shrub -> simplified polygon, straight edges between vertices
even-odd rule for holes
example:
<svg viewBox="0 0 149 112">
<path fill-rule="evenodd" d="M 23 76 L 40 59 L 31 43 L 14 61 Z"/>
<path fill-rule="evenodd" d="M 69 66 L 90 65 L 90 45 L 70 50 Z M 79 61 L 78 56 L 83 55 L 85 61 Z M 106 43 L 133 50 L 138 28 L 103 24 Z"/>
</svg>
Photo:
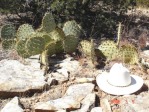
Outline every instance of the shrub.
<svg viewBox="0 0 149 112">
<path fill-rule="evenodd" d="M 2 0 L 5 1 L 0 5 L 5 4 L 0 8 L 8 12 L 18 15 L 24 23 L 31 23 L 33 26 L 38 27 L 41 22 L 41 18 L 42 18 L 45 12 L 50 11 L 52 12 L 57 23 L 61 23 L 58 25 L 61 27 L 65 21 L 70 20 L 75 20 L 79 23 L 80 23 L 84 30 L 84 34 L 88 37 L 92 36 L 95 37 L 100 37 L 98 36 L 104 34 L 108 35 L 115 34 L 116 26 L 117 23 L 124 20 L 122 15 L 126 12 L 129 5 L 132 0 L 12 0 Z M 25 16 L 20 14 L 20 13 L 24 13 L 26 15 Z"/>
</svg>

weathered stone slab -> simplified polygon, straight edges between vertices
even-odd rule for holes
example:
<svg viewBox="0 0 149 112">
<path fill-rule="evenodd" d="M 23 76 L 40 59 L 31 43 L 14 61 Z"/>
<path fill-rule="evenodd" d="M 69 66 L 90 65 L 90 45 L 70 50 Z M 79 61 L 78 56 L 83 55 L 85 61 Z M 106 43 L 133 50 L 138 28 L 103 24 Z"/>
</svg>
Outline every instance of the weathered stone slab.
<svg viewBox="0 0 149 112">
<path fill-rule="evenodd" d="M 29 65 L 25 65 L 16 60 L 3 60 L 1 61 L 0 62 L 0 97 L 5 97 L 7 92 L 7 97 L 12 97 L 18 95 L 22 94 L 20 93 L 25 93 L 27 91 L 39 90 L 43 88 L 44 87 L 46 83 L 45 81 L 44 72 L 41 70 L 33 66 Z"/>
<path fill-rule="evenodd" d="M 94 89 L 94 87 L 95 85 L 91 83 L 85 83 L 81 84 L 78 84 L 70 86 L 67 90 L 65 94 L 66 97 L 67 95 L 70 96 L 77 96 L 80 95 L 78 96 L 82 95 L 85 96 L 89 94 L 90 92 L 91 94 Z"/>
<path fill-rule="evenodd" d="M 96 97 L 95 93 L 91 93 L 89 94 L 81 101 L 81 105 L 80 109 L 73 111 L 70 112 L 87 112 L 92 110 L 89 110 L 95 106 L 95 104 L 94 106 L 95 102 L 95 97 Z"/>
<path fill-rule="evenodd" d="M 18 97 L 14 97 L 11 101 L 7 103 L 3 109 L 2 108 L 1 112 L 23 112 L 23 109 L 20 107 Z"/>
<path fill-rule="evenodd" d="M 100 107 L 95 107 L 90 111 L 93 112 L 102 112 L 102 108 Z"/>
<path fill-rule="evenodd" d="M 57 111 L 61 109 L 68 109 L 66 110 L 71 109 L 69 110 L 74 109 L 80 108 L 80 101 L 84 98 L 82 97 L 81 97 L 77 99 L 72 96 L 65 96 L 65 97 L 54 100 L 50 100 L 46 102 L 40 102 L 35 105 L 35 112 L 38 112 L 40 109 L 40 112 L 44 111 L 43 112 L 46 110 L 47 111 Z"/>
</svg>

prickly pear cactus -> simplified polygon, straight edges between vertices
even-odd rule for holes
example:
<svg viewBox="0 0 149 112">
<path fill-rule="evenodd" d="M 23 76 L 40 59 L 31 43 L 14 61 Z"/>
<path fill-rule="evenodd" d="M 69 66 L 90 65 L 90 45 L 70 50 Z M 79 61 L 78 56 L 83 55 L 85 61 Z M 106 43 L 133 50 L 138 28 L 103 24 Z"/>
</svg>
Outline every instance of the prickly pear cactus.
<svg viewBox="0 0 149 112">
<path fill-rule="evenodd" d="M 27 39 L 23 39 L 25 40 L 21 40 L 17 41 L 16 46 L 16 50 L 19 56 L 24 57 L 22 58 L 27 58 L 31 56 L 28 52 L 26 48 L 25 47 L 25 46 Z"/>
<path fill-rule="evenodd" d="M 119 56 L 120 54 L 120 57 L 124 63 L 133 64 L 138 64 L 139 59 L 137 49 L 132 45 L 128 45 L 130 44 L 121 46 Z"/>
<path fill-rule="evenodd" d="M 95 48 L 94 43 L 92 38 L 91 41 L 83 40 L 81 41 L 79 47 L 81 52 L 83 53 L 81 54 L 91 59 L 92 63 L 92 64 L 96 65 L 97 63 L 96 64 L 97 58 L 97 57 L 95 53 Z"/>
<path fill-rule="evenodd" d="M 69 53 L 71 53 L 75 51 L 78 45 L 79 41 L 79 39 L 72 35 L 68 35 L 68 37 L 67 35 L 63 41 L 63 44 L 64 52 Z"/>
<path fill-rule="evenodd" d="M 90 56 L 91 58 L 92 51 L 91 53 L 92 47 L 92 45 L 90 41 L 86 40 L 82 40 L 80 43 L 80 47 L 79 45 L 80 49 L 80 50 L 84 56 Z"/>
<path fill-rule="evenodd" d="M 4 50 L 8 50 L 16 48 L 15 47 L 16 40 L 14 39 L 3 39 L 2 42 L 2 47 Z"/>
<path fill-rule="evenodd" d="M 119 54 L 119 50 L 115 42 L 109 40 L 107 41 L 103 41 L 98 47 L 98 48 L 101 52 L 102 54 L 100 55 L 105 57 L 103 58 L 106 58 L 108 60 L 112 60 L 116 58 Z"/>
<path fill-rule="evenodd" d="M 44 38 L 37 36 L 32 36 L 34 37 L 29 37 L 31 38 L 27 39 L 25 46 L 27 50 L 30 55 L 36 55 L 42 53 L 42 52 L 45 47 L 45 42 Z"/>
<path fill-rule="evenodd" d="M 59 41 L 64 39 L 65 37 L 65 35 L 62 29 L 61 28 L 57 28 L 51 32 L 50 33 L 51 39 L 56 40 L 54 41 Z"/>
<path fill-rule="evenodd" d="M 41 69 L 44 69 L 45 71 L 46 72 L 48 68 L 49 64 L 49 57 L 56 53 L 56 48 L 55 50 L 56 42 L 54 41 L 53 41 L 49 42 L 49 43 L 45 50 L 41 53 L 40 58 Z"/>
<path fill-rule="evenodd" d="M 41 29 L 40 27 L 37 31 L 42 32 L 50 33 L 52 31 L 56 28 L 56 24 L 53 16 L 52 13 L 46 13 L 43 18 L 42 21 Z"/>
<path fill-rule="evenodd" d="M 63 30 L 66 36 L 71 35 L 75 36 L 76 37 L 80 37 L 82 29 L 81 28 L 76 22 L 77 21 L 71 20 L 73 21 L 67 21 L 64 25 Z"/>
<path fill-rule="evenodd" d="M 20 26 L 17 31 L 17 39 L 20 40 L 24 39 L 29 38 L 29 37 L 33 32 L 34 34 L 34 30 L 31 25 L 28 24 L 24 24 Z"/>
<path fill-rule="evenodd" d="M 15 26 L 11 25 L 4 25 L 3 27 L 2 25 L 1 32 L 1 39 L 14 39 L 16 34 Z"/>
</svg>

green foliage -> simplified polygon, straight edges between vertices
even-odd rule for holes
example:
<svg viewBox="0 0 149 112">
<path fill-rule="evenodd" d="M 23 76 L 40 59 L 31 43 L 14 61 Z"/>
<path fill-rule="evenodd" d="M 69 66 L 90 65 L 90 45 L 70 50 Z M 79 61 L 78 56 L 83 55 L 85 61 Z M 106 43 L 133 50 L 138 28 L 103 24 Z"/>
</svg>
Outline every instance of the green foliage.
<svg viewBox="0 0 149 112">
<path fill-rule="evenodd" d="M 2 42 L 2 48 L 5 50 L 13 49 L 15 46 L 16 40 L 12 39 L 3 39 Z"/>
<path fill-rule="evenodd" d="M 48 33 L 52 31 L 56 28 L 56 24 L 53 16 L 52 13 L 46 13 L 42 20 L 41 28 L 37 30 L 40 32 L 44 32 Z"/>
<path fill-rule="evenodd" d="M 43 38 L 39 36 L 32 36 L 34 37 L 30 37 L 29 40 L 28 38 L 25 45 L 26 49 L 30 55 L 34 55 L 41 54 L 43 50 L 45 47 L 45 43 L 43 42 L 45 42 L 44 38 Z"/>
<path fill-rule="evenodd" d="M 14 39 L 16 34 L 15 26 L 9 24 L 7 25 L 3 25 L 1 29 L 1 38 L 4 39 Z"/>
<path fill-rule="evenodd" d="M 137 49 L 132 45 L 123 45 L 122 47 L 121 45 L 119 56 L 120 54 L 120 57 L 123 61 L 124 63 L 133 64 L 138 64 L 139 59 Z"/>
<path fill-rule="evenodd" d="M 91 57 L 91 53 L 92 47 L 91 42 L 87 40 L 82 40 L 80 43 L 80 47 L 79 45 L 80 49 L 80 53 L 81 51 L 84 56 L 88 56 Z"/>
<path fill-rule="evenodd" d="M 11 49 L 13 49 L 15 45 L 16 39 L 16 33 L 15 26 L 13 25 L 8 25 L 10 24 L 2 26 L 1 30 L 1 34 L 2 48 L 6 50 Z"/>
<path fill-rule="evenodd" d="M 42 18 L 45 13 L 45 12 L 50 11 L 52 12 L 56 22 L 57 23 L 62 27 L 64 22 L 66 21 L 73 20 L 77 21 L 82 27 L 85 31 L 86 35 L 86 37 L 89 37 L 92 31 L 93 36 L 98 37 L 100 37 L 96 35 L 100 35 L 103 34 L 108 35 L 115 34 L 116 26 L 117 21 L 122 21 L 125 19 L 121 16 L 127 11 L 128 6 L 130 6 L 132 0 L 82 0 L 28 0 L 28 3 L 27 0 L 1 0 L 0 2 L 0 6 L 2 10 L 7 10 L 11 13 L 13 14 L 17 14 L 23 22 L 24 23 L 29 23 L 36 27 L 36 28 L 40 25 Z M 95 25 L 93 32 L 92 30 L 91 30 L 93 25 Z M 52 21 L 52 26 L 54 26 L 54 24 Z M 22 13 L 24 14 L 22 16 L 21 12 Z M 49 16 L 50 18 L 50 13 Z"/>
<path fill-rule="evenodd" d="M 18 54 L 19 55 L 24 58 L 27 58 L 31 56 L 28 52 L 25 46 L 27 39 L 23 40 L 21 40 L 17 41 L 16 46 L 16 50 Z"/>
<path fill-rule="evenodd" d="M 101 54 L 102 52 L 101 57 L 102 55 L 106 57 L 107 60 L 112 60 L 118 57 L 119 51 L 119 50 L 115 42 L 109 40 L 107 41 L 103 41 L 98 47 L 98 48 L 101 52 Z"/>
<path fill-rule="evenodd" d="M 57 27 L 56 29 L 51 32 L 50 33 L 51 39 L 55 40 L 56 41 L 64 40 L 65 36 L 65 35 L 62 29 Z"/>
<path fill-rule="evenodd" d="M 33 32 L 34 34 L 34 30 L 31 25 L 27 24 L 24 24 L 20 26 L 17 31 L 17 39 L 20 40 L 29 38 L 29 37 Z"/>
<path fill-rule="evenodd" d="M 67 53 L 71 53 L 75 51 L 78 45 L 79 41 L 79 39 L 72 35 L 67 35 L 69 36 L 66 36 L 63 42 L 63 47 L 65 52 Z"/>
<path fill-rule="evenodd" d="M 63 30 L 66 36 L 71 35 L 72 35 L 76 37 L 80 37 L 81 35 L 81 29 L 82 31 L 81 26 L 80 26 L 76 23 L 77 22 L 73 20 L 71 21 L 67 21 L 64 25 Z"/>
</svg>

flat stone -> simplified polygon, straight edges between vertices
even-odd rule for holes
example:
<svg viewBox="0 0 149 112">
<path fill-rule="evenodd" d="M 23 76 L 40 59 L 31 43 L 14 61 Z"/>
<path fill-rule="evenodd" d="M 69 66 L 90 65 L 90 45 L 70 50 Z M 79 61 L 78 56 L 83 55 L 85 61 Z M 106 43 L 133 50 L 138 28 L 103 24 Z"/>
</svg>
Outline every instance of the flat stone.
<svg viewBox="0 0 149 112">
<path fill-rule="evenodd" d="M 40 102 L 35 105 L 35 112 L 39 112 L 38 111 L 42 112 L 43 111 L 44 112 L 45 110 L 48 111 L 57 111 L 61 109 L 75 109 L 80 108 L 80 101 L 84 98 L 82 97 L 78 97 L 78 99 L 77 99 L 72 96 L 67 96 L 54 100 L 50 100 L 46 102 Z"/>
<path fill-rule="evenodd" d="M 47 75 L 48 79 L 47 81 L 50 86 L 52 82 L 54 80 L 55 80 L 60 84 L 68 80 L 69 77 L 67 76 L 65 76 L 62 74 L 55 72 L 56 73 L 52 73 Z"/>
<path fill-rule="evenodd" d="M 110 104 L 107 98 L 105 98 L 101 100 L 101 107 L 103 108 L 103 112 L 112 112 Z"/>
<path fill-rule="evenodd" d="M 81 108 L 77 110 L 73 111 L 70 112 L 87 112 L 92 111 L 89 109 L 95 106 L 94 103 L 95 105 L 95 97 L 96 97 L 95 93 L 90 93 L 92 94 L 88 94 L 81 102 Z"/>
<path fill-rule="evenodd" d="M 124 103 L 123 103 L 119 106 L 121 106 L 121 111 L 124 112 L 122 111 L 129 112 L 134 112 L 132 111 L 139 112 L 149 112 L 149 103 L 148 98 L 149 100 L 149 95 L 147 92 L 146 94 L 142 94 L 135 96 L 135 97 L 131 95 L 127 97 L 123 97 L 122 100 L 122 102 L 126 102 Z"/>
<path fill-rule="evenodd" d="M 78 61 L 72 59 L 74 58 L 71 57 L 69 57 L 67 58 L 60 63 L 59 66 L 60 67 L 62 67 L 60 68 L 67 70 L 67 72 L 71 73 L 69 74 L 74 74 L 78 73 L 80 69 L 80 65 Z M 63 70 L 63 71 L 64 71 L 65 70 Z M 66 75 L 66 72 L 65 73 Z"/>
<path fill-rule="evenodd" d="M 1 112 L 23 112 L 23 109 L 20 107 L 18 97 L 14 97 L 11 101 L 7 103 L 3 109 L 2 108 Z"/>
<path fill-rule="evenodd" d="M 3 60 L 1 61 L 0 62 L 0 93 L 0 97 L 12 97 L 18 95 L 20 95 L 20 93 L 23 93 L 36 90 L 42 90 L 46 83 L 45 81 L 44 72 L 42 70 L 38 69 L 35 67 L 29 65 L 25 65 L 16 60 Z M 6 94 L 7 93 L 9 94 Z"/>
<path fill-rule="evenodd" d="M 66 97 L 67 95 L 70 96 L 81 96 L 79 95 L 85 96 L 91 93 L 93 93 L 91 92 L 95 89 L 94 88 L 95 85 L 91 83 L 82 83 L 84 84 L 79 84 L 71 85 L 67 90 L 65 94 Z"/>
<path fill-rule="evenodd" d="M 95 78 L 87 78 L 83 77 L 85 78 L 76 77 L 75 78 L 74 82 L 79 83 L 91 83 L 95 81 Z"/>
<path fill-rule="evenodd" d="M 93 112 L 102 112 L 102 108 L 100 107 L 95 107 L 90 111 Z"/>
</svg>

